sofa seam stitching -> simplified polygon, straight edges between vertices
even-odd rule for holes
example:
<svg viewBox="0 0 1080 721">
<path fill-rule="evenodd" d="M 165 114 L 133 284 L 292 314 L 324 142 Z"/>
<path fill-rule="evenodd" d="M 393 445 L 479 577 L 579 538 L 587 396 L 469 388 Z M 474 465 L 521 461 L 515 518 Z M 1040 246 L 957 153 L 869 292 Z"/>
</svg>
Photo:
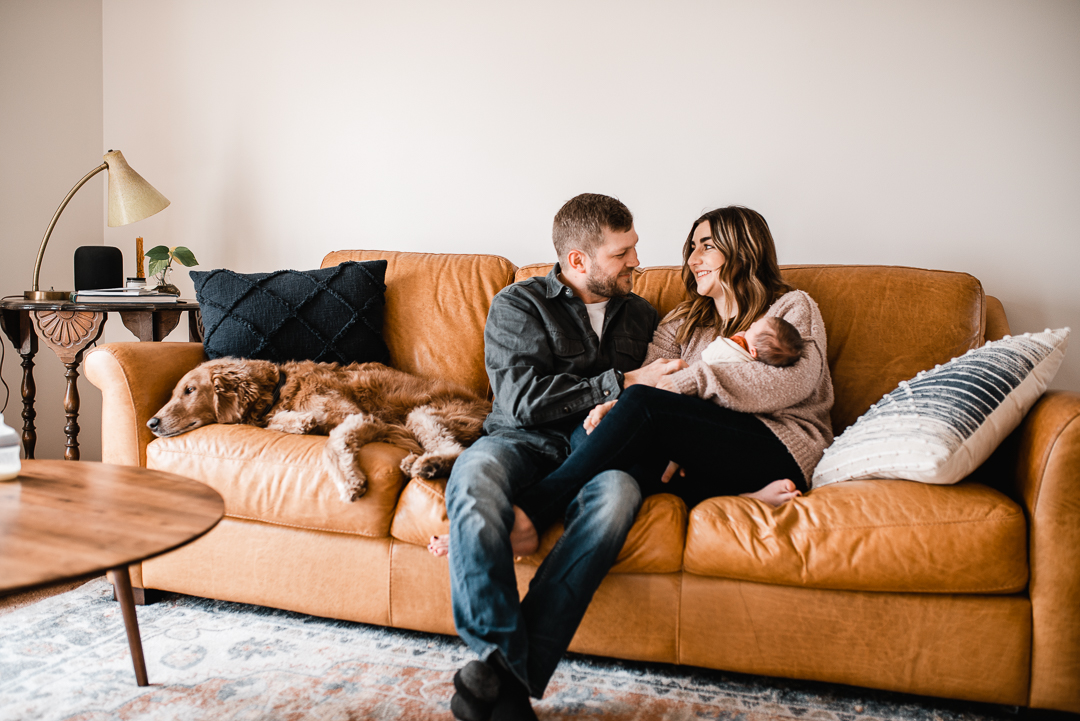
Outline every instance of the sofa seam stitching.
<svg viewBox="0 0 1080 721">
<path fill-rule="evenodd" d="M 1034 564 L 1032 560 L 1035 556 L 1035 520 L 1043 492 L 1045 476 L 1055 449 L 1068 428 L 1074 424 L 1080 417 L 1080 413 L 1074 413 L 1070 419 L 1062 425 L 1059 431 L 1048 445 L 1047 451 L 1040 460 L 1038 490 L 1031 505 L 1027 531 L 1028 542 L 1027 546 L 1028 570 L 1027 589 L 1032 612 L 1031 630 L 1034 637 L 1035 630 L 1035 613 L 1036 597 L 1034 585 Z M 1033 690 L 1034 683 L 1029 671 L 1028 686 L 1028 698 L 1029 706 L 1034 695 Z"/>
<path fill-rule="evenodd" d="M 791 533 L 821 533 L 835 531 L 870 530 L 893 528 L 924 528 L 940 526 L 967 524 L 996 523 L 1011 522 L 1024 516 L 1022 511 L 1005 517 L 990 519 L 982 519 L 960 520 L 926 523 L 913 523 L 903 524 L 899 523 L 856 526 L 835 526 L 816 528 L 801 528 L 791 529 Z M 709 511 L 697 511 L 699 516 L 703 516 L 722 521 L 728 517 Z M 729 527 L 737 525 L 729 523 Z"/>
<path fill-rule="evenodd" d="M 1080 417 L 1080 413 L 1075 413 L 1067 422 L 1063 424 L 1059 431 L 1048 445 L 1047 451 L 1040 460 L 1039 479 L 1039 487 L 1031 509 L 1031 520 L 1033 521 L 1042 496 L 1043 488 L 1043 482 L 1049 462 L 1061 438 L 1072 424 L 1076 422 Z"/>
<path fill-rule="evenodd" d="M 155 447 L 155 453 L 177 455 L 185 457 L 195 457 L 213 460 L 224 461 L 232 461 L 245 464 L 256 464 L 264 466 L 285 467 L 300 470 L 310 470 L 311 465 L 285 461 L 271 461 L 261 460 L 257 458 L 243 459 L 230 456 L 210 454 L 205 452 L 170 449 Z"/>
<path fill-rule="evenodd" d="M 684 587 L 686 579 L 684 570 L 680 563 L 679 576 L 679 580 L 677 592 L 678 596 L 678 605 L 679 611 L 676 616 L 675 643 L 675 655 L 676 663 L 683 664 L 681 644 L 682 632 L 681 623 L 684 610 Z"/>
<path fill-rule="evenodd" d="M 395 553 L 394 552 L 395 539 L 390 535 L 390 543 L 388 549 L 388 569 L 387 598 L 387 613 L 388 623 L 390 627 L 394 627 L 393 608 L 393 594 L 394 562 Z"/>
<path fill-rule="evenodd" d="M 440 499 L 445 501 L 445 495 L 440 494 L 426 483 L 413 484 L 420 488 L 434 499 Z M 423 480 L 421 479 L 409 479 L 412 480 Z"/>
<path fill-rule="evenodd" d="M 737 575 L 715 576 L 687 569 L 683 572 L 704 578 L 724 580 L 790 587 L 853 593 L 880 593 L 884 594 L 907 593 L 919 593 L 945 595 L 951 594 L 968 595 L 997 592 L 1006 593 L 1013 593 L 1023 590 L 1023 585 L 1018 590 L 1013 586 L 1005 585 L 988 588 L 979 588 L 968 590 L 942 590 L 923 587 L 899 592 L 894 590 L 841 588 L 826 586 L 811 586 L 804 583 L 783 583 L 775 581 L 769 581 Z"/>
<path fill-rule="evenodd" d="M 323 532 L 357 536 L 376 539 L 381 538 L 393 538 L 389 534 L 385 535 L 377 535 L 373 533 L 367 533 L 359 531 L 353 531 L 339 530 L 295 524 L 236 514 L 226 513 L 223 517 L 257 522 L 271 525 Z"/>
</svg>

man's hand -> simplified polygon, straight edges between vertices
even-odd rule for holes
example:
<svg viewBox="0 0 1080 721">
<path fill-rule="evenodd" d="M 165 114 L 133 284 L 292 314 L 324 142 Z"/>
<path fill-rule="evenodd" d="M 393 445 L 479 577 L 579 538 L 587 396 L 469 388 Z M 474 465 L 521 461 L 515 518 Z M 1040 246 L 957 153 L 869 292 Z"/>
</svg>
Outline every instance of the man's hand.
<svg viewBox="0 0 1080 721">
<path fill-rule="evenodd" d="M 683 359 L 659 359 L 635 371 L 625 372 L 623 388 L 638 384 L 655 387 L 659 387 L 658 384 L 663 377 L 688 367 Z"/>
<path fill-rule="evenodd" d="M 681 477 L 685 477 L 686 474 L 685 469 L 681 468 L 680 465 L 673 461 L 670 461 L 660 480 L 666 484 L 673 478 L 677 471 Z"/>
<path fill-rule="evenodd" d="M 608 402 L 595 406 L 590 412 L 583 424 L 586 431 L 587 435 L 591 434 L 602 419 L 611 409 L 618 400 L 613 400 Z"/>
</svg>

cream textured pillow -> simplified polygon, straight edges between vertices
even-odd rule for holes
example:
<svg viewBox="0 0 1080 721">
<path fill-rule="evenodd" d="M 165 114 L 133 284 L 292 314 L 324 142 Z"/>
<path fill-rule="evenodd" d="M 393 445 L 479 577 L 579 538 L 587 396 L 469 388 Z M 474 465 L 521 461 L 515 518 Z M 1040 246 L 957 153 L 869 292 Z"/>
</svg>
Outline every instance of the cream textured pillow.
<svg viewBox="0 0 1080 721">
<path fill-rule="evenodd" d="M 1007 337 L 984 345 L 901 384 L 868 410 L 827 449 L 813 474 L 812 488 L 842 481 L 871 478 L 908 480 L 934 484 L 953 484 L 963 479 L 983 463 L 1010 432 L 1015 429 L 1052 380 L 1064 357 L 1070 328 Z"/>
</svg>

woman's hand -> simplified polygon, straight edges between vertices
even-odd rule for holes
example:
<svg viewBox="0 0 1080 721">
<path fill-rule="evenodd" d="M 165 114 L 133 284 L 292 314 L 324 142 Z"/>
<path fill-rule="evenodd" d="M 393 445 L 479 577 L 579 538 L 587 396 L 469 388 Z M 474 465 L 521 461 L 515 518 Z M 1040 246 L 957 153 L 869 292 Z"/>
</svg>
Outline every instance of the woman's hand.
<svg viewBox="0 0 1080 721">
<path fill-rule="evenodd" d="M 681 358 L 669 359 L 660 358 L 645 366 L 635 371 L 625 372 L 623 387 L 624 389 L 637 384 L 659 387 L 658 382 L 668 375 L 688 367 L 686 363 Z"/>
<path fill-rule="evenodd" d="M 676 393 L 680 393 L 679 389 L 674 386 L 670 375 L 665 375 L 659 379 L 656 385 L 657 389 Z"/>
<path fill-rule="evenodd" d="M 613 400 L 608 402 L 595 406 L 589 413 L 583 424 L 586 431 L 587 435 L 592 433 L 603 418 L 611 409 L 618 400 Z"/>
</svg>

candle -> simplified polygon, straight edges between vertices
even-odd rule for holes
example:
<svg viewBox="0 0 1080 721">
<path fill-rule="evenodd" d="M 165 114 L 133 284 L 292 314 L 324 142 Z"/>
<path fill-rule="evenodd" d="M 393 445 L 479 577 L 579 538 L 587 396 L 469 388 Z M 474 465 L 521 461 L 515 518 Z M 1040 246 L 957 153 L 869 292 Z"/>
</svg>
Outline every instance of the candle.
<svg viewBox="0 0 1080 721">
<path fill-rule="evenodd" d="M 138 236 L 136 239 L 136 264 L 137 278 L 145 278 L 144 265 L 143 238 Z"/>
</svg>

